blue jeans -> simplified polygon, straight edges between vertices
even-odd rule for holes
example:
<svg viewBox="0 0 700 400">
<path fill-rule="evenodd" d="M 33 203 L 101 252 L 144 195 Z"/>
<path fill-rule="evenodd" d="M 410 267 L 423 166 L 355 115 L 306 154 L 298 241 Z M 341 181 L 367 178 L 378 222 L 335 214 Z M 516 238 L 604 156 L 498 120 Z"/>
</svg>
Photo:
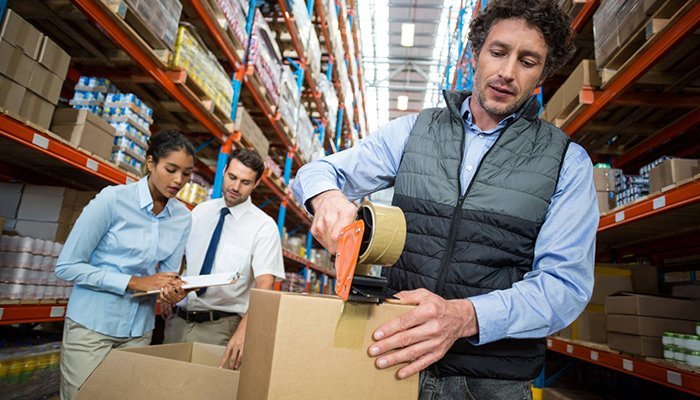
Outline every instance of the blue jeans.
<svg viewBox="0 0 700 400">
<path fill-rule="evenodd" d="M 478 378 L 459 376 L 437 377 L 430 371 L 423 371 L 420 376 L 420 400 L 532 400 L 531 386 L 532 381 L 524 381 Z"/>
</svg>

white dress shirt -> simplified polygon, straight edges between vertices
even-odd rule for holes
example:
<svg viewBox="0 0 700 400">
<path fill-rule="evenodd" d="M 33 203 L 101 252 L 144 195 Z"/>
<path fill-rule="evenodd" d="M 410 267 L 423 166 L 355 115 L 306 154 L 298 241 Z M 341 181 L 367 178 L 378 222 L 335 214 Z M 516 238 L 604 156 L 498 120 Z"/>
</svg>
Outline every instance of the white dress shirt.
<svg viewBox="0 0 700 400">
<path fill-rule="evenodd" d="M 268 274 L 284 279 L 285 275 L 279 234 L 276 222 L 269 216 L 254 205 L 249 197 L 245 202 L 229 208 L 231 213 L 225 219 L 211 274 L 230 272 L 240 272 L 240 279 L 236 284 L 209 288 L 200 299 L 193 291 L 178 305 L 190 311 L 215 310 L 233 313 L 244 314 L 248 309 L 250 289 L 254 287 L 255 277 Z M 196 206 L 192 212 L 192 228 L 185 250 L 187 269 L 183 279 L 187 276 L 199 275 L 214 230 L 219 220 L 220 210 L 226 206 L 223 198 L 206 201 Z"/>
</svg>

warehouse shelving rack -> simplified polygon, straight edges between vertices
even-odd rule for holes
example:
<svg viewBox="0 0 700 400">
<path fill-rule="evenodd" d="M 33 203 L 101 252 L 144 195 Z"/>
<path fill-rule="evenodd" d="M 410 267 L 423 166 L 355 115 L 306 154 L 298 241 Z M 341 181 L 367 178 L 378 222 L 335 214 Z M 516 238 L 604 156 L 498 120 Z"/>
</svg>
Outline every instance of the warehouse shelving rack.
<svg viewBox="0 0 700 400">
<path fill-rule="evenodd" d="M 128 71 L 110 71 L 118 80 L 153 83 L 168 95 L 209 132 L 210 138 L 200 145 L 198 151 L 215 142 L 221 145 L 224 154 L 233 146 L 251 146 L 244 134 L 233 130 L 233 124 L 214 115 L 202 105 L 199 100 L 183 82 L 183 72 L 169 70 L 165 64 L 133 30 L 98 0 L 72 0 L 73 4 L 111 39 L 119 48 L 123 49 L 142 72 L 130 75 Z M 75 186 L 92 189 L 102 187 L 106 184 L 118 184 L 129 183 L 139 178 L 118 168 L 114 164 L 70 145 L 62 139 L 43 129 L 18 117 L 2 112 L 0 116 L 0 136 L 8 148 L 16 149 L 17 153 L 29 160 L 42 159 L 39 164 L 62 171 L 59 181 Z M 223 33 L 211 14 L 211 3 L 204 0 L 185 0 L 192 6 L 234 71 L 234 85 L 239 96 L 244 86 L 252 103 L 263 113 L 275 135 L 288 149 L 284 183 L 276 179 L 267 171 L 262 181 L 262 191 L 272 196 L 264 201 L 268 204 L 278 201 L 278 224 L 284 226 L 287 207 L 291 209 L 293 217 L 291 221 L 299 226 L 310 226 L 311 219 L 301 206 L 292 198 L 288 186 L 292 162 L 300 167 L 303 162 L 287 134 L 287 130 L 253 81 L 254 73 L 253 67 L 245 64 L 245 53 L 243 59 Z M 18 323 L 60 320 L 62 316 L 54 315 L 61 306 L 37 304 L 17 304 L 0 307 L 5 318 L 0 318 L 0 323 Z M 323 283 L 333 284 L 334 273 L 284 250 L 285 260 L 303 265 L 308 283 L 311 269 L 324 274 Z M 323 111 L 325 106 L 320 100 L 313 78 L 307 73 L 306 80 L 318 110 Z M 29 176 L 23 167 L 3 168 L 7 178 Z M 197 159 L 197 169 L 205 176 L 211 177 L 213 171 Z M 340 127 L 349 128 L 350 121 L 339 114 Z M 0 19 L 4 14 L 5 0 L 0 0 Z M 307 256 L 312 243 L 310 233 L 307 242 Z M 316 10 L 325 10 L 319 0 L 316 4 Z M 78 72 L 71 68 L 69 75 L 80 76 Z M 256 10 L 256 1 L 252 0 L 250 10 Z M 314 10 L 314 2 L 310 0 L 309 9 Z M 330 38 L 325 35 L 326 45 L 330 45 Z M 296 29 L 296 25 L 292 23 L 287 25 Z M 95 68 L 96 73 L 106 69 Z M 289 16 L 286 22 L 294 22 Z M 335 152 L 336 146 L 332 145 L 331 149 Z"/>
</svg>

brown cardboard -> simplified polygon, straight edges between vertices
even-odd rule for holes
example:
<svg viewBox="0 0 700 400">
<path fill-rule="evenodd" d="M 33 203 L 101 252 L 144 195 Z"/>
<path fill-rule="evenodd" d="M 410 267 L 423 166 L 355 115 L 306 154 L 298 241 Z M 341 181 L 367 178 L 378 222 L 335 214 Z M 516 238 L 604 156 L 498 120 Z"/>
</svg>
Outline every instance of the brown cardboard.
<svg viewBox="0 0 700 400">
<path fill-rule="evenodd" d="M 663 162 L 650 171 L 650 186 L 651 194 L 660 191 L 665 187 L 676 183 L 682 180 L 693 177 L 695 174 L 700 173 L 700 160 L 692 159 L 671 159 Z"/>
<path fill-rule="evenodd" d="M 605 315 L 603 307 L 595 305 L 591 306 L 589 305 L 572 325 L 572 339 L 598 343 L 607 343 L 606 315 Z"/>
<path fill-rule="evenodd" d="M 65 79 L 69 66 L 71 58 L 66 52 L 53 41 L 49 37 L 45 37 L 42 43 L 39 53 L 37 61 L 61 79 Z"/>
<path fill-rule="evenodd" d="M 631 263 L 627 264 L 619 264 L 595 263 L 596 268 L 616 268 L 630 271 L 632 280 L 632 291 L 641 294 L 658 294 L 658 270 L 656 267 L 646 264 Z"/>
<path fill-rule="evenodd" d="M 42 65 L 34 63 L 27 88 L 36 94 L 40 96 L 54 105 L 56 105 L 60 96 L 60 92 L 64 81 L 64 79 L 59 77 Z"/>
<path fill-rule="evenodd" d="M 0 39 L 0 54 L 3 54 L 0 58 L 0 74 L 12 80 L 18 84 L 27 87 L 34 63 L 32 59 L 25 54 L 21 49 L 15 47 L 7 41 Z"/>
<path fill-rule="evenodd" d="M 235 400 L 239 381 L 239 371 L 217 368 L 225 347 L 194 343 L 164 345 L 112 350 L 89 377 L 77 394 L 75 400 L 134 400 L 167 398 L 169 400 L 209 400 L 214 399 Z"/>
<path fill-rule="evenodd" d="M 604 304 L 607 296 L 620 292 L 628 292 L 633 290 L 632 281 L 632 272 L 626 269 L 619 268 L 601 267 L 596 266 L 594 272 L 594 278 L 595 280 L 592 295 L 589 304 Z"/>
<path fill-rule="evenodd" d="M 608 346 L 612 349 L 627 353 L 642 356 L 663 358 L 663 347 L 661 339 L 657 337 L 640 336 L 608 332 Z"/>
<path fill-rule="evenodd" d="M 542 395 L 542 400 L 603 400 L 603 398 L 596 395 L 590 392 L 586 391 L 568 389 L 552 388 L 543 388 Z"/>
<path fill-rule="evenodd" d="M 105 159 L 109 159 L 114 142 L 115 128 L 110 125 L 101 118 L 87 110 L 67 109 L 59 109 L 54 113 L 52 125 L 50 130 L 69 141 L 73 146 L 80 147 L 93 153 Z"/>
<path fill-rule="evenodd" d="M 29 90 L 27 90 L 24 95 L 20 106 L 19 115 L 29 121 L 45 129 L 48 129 L 50 124 L 55 107 L 55 105 L 47 101 Z"/>
<path fill-rule="evenodd" d="M 79 191 L 76 195 L 74 206 L 74 210 L 78 211 L 82 211 L 82 210 L 91 200 L 95 198 L 97 192 L 93 191 Z"/>
<path fill-rule="evenodd" d="M 674 297 L 677 297 L 693 299 L 700 299 L 700 284 L 692 284 L 690 285 L 679 285 L 673 286 L 671 292 Z"/>
<path fill-rule="evenodd" d="M 596 191 L 597 195 L 599 211 L 601 214 L 610 211 L 616 207 L 615 192 L 613 191 Z"/>
<path fill-rule="evenodd" d="M 238 396 L 242 399 L 251 400 L 293 399 L 300 400 L 343 398 L 384 400 L 389 399 L 418 399 L 418 375 L 402 381 L 396 378 L 398 367 L 382 370 L 377 369 L 367 351 L 372 341 L 371 334 L 382 324 L 411 310 L 411 307 L 385 303 L 380 305 L 363 304 L 359 306 L 344 302 L 337 297 L 314 295 L 305 295 L 272 291 L 253 290 L 250 299 L 249 315 Z M 366 314 L 359 312 L 352 319 L 353 311 L 364 310 Z M 300 346 L 300 337 L 307 345 Z"/>
<path fill-rule="evenodd" d="M 36 221 L 32 221 L 17 219 L 14 230 L 18 235 L 64 243 L 66 240 L 70 231 L 70 226 L 66 223 Z"/>
<path fill-rule="evenodd" d="M 645 36 L 646 40 L 650 39 L 654 35 L 664 29 L 669 23 L 670 19 L 661 19 L 663 18 L 658 19 L 654 18 L 649 20 L 646 24 L 645 32 Z"/>
<path fill-rule="evenodd" d="M 605 310 L 606 314 L 621 314 L 647 316 L 665 318 L 670 318 L 694 321 L 700 320 L 700 300 L 692 300 L 634 294 L 620 294 L 622 295 L 610 296 L 605 299 Z"/>
<path fill-rule="evenodd" d="M 33 221 L 69 223 L 72 215 L 75 201 L 77 194 L 75 190 L 62 187 L 27 185 L 24 190 L 17 214 L 18 219 Z"/>
<path fill-rule="evenodd" d="M 4 18 L 2 26 L 0 29 L 0 38 L 4 39 L 20 49 L 33 59 L 37 58 L 40 46 L 44 35 L 35 28 L 11 9 L 7 9 Z"/>
<path fill-rule="evenodd" d="M 588 86 L 597 87 L 601 85 L 601 79 L 596 69 L 595 60 L 582 60 L 548 102 L 545 108 L 547 116 L 551 121 L 559 117 L 566 117 L 572 110 L 570 106 L 575 99 L 579 97 L 579 94 L 583 86 Z M 609 190 L 607 189 L 596 189 L 599 190 Z"/>
<path fill-rule="evenodd" d="M 622 174 L 622 170 L 618 169 L 604 168 L 594 168 L 594 185 L 597 191 L 603 192 L 608 191 L 615 191 L 615 176 L 619 176 Z"/>
<path fill-rule="evenodd" d="M 643 336 L 657 337 L 661 337 L 664 332 L 671 332 L 687 334 L 695 334 L 695 321 L 650 317 L 644 317 L 632 315 L 627 315 L 609 314 L 607 317 L 607 330 L 613 332 L 624 333 Z"/>
<path fill-rule="evenodd" d="M 257 125 L 250 115 L 247 112 L 244 107 L 238 107 L 237 117 L 235 123 L 234 130 L 241 132 L 246 140 L 247 140 L 253 145 L 255 149 L 263 158 L 268 154 L 269 148 L 269 142 L 262 131 Z"/>
<path fill-rule="evenodd" d="M 15 114 L 20 114 L 22 101 L 27 91 L 25 87 L 22 86 L 10 79 L 1 75 L 0 76 L 0 107 Z"/>
</svg>

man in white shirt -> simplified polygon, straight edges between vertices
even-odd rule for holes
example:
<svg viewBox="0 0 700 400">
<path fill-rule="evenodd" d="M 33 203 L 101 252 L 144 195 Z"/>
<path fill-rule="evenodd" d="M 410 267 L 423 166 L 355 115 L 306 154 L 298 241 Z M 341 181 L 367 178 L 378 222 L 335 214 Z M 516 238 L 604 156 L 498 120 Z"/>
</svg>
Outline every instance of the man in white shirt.
<svg viewBox="0 0 700 400">
<path fill-rule="evenodd" d="M 223 189 L 223 198 L 215 199 L 199 204 L 192 210 L 192 228 L 186 247 L 187 270 L 183 278 L 186 282 L 187 276 L 233 272 L 241 273 L 237 284 L 210 288 L 191 292 L 174 310 L 174 315 L 166 321 L 165 343 L 200 342 L 228 346 L 220 366 L 238 369 L 243 351 L 250 289 L 254 287 L 262 289 L 273 289 L 275 277 L 285 278 L 280 238 L 276 222 L 251 202 L 250 195 L 260 182 L 265 165 L 256 152 L 245 149 L 236 149 L 231 154 L 224 174 Z"/>
</svg>

